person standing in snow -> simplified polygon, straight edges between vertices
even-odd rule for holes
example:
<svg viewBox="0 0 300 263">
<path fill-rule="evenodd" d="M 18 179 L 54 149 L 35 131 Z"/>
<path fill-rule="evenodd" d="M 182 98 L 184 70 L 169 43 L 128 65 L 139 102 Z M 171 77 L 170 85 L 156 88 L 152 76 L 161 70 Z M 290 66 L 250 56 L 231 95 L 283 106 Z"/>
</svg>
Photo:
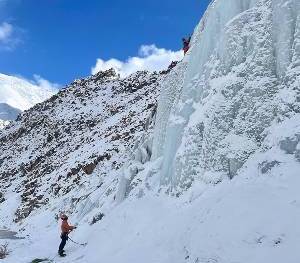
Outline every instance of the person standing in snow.
<svg viewBox="0 0 300 263">
<path fill-rule="evenodd" d="M 182 48 L 184 52 L 184 55 L 187 53 L 190 47 L 190 45 L 191 37 L 187 38 L 189 39 L 183 38 L 182 37 L 183 47 L 184 48 Z"/>
<path fill-rule="evenodd" d="M 68 234 L 73 231 L 73 230 L 77 228 L 68 224 L 68 218 L 65 214 L 61 215 L 62 224 L 61 225 L 61 242 L 59 246 L 58 254 L 62 257 L 67 256 L 64 253 L 64 248 L 68 239 Z"/>
</svg>

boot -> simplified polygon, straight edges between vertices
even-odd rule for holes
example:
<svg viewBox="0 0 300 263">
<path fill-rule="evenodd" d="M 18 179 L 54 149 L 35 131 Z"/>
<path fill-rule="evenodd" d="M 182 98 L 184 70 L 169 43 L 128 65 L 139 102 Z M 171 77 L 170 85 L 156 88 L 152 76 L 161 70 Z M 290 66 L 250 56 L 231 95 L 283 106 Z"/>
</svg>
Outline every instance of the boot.
<svg viewBox="0 0 300 263">
<path fill-rule="evenodd" d="M 62 251 L 58 251 L 59 256 L 61 257 L 65 257 L 67 255 L 63 252 L 65 252 L 63 249 Z"/>
</svg>

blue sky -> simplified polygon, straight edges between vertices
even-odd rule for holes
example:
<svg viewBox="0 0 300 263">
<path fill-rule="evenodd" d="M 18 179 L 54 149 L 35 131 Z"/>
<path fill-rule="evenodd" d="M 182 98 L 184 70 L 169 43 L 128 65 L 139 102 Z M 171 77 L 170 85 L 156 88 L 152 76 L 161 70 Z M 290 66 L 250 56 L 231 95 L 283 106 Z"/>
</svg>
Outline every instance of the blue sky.
<svg viewBox="0 0 300 263">
<path fill-rule="evenodd" d="M 175 51 L 181 49 L 181 37 L 192 32 L 195 26 L 199 21 L 210 0 L 151 0 L 147 1 L 127 0 L 112 0 L 108 1 L 100 0 L 0 0 L 0 28 L 4 32 L 0 33 L 0 73 L 23 76 L 28 79 L 32 79 L 35 73 L 50 81 L 64 85 L 76 78 L 88 76 L 99 58 L 105 61 L 114 58 L 123 61 L 133 56 L 138 56 L 138 52 L 141 46 L 153 44 L 157 47 Z"/>
</svg>

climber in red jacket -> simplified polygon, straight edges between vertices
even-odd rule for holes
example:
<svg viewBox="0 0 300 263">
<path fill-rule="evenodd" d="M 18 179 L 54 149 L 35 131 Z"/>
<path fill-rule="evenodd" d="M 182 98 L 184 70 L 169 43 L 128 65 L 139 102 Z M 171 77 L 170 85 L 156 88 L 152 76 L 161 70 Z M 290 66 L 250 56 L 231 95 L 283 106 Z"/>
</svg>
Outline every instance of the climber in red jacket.
<svg viewBox="0 0 300 263">
<path fill-rule="evenodd" d="M 190 47 L 190 45 L 191 37 L 187 38 L 189 39 L 183 38 L 182 37 L 183 47 L 184 48 L 182 48 L 184 52 L 184 55 L 187 53 Z"/>
<path fill-rule="evenodd" d="M 62 257 L 64 257 L 65 256 L 64 251 L 64 247 L 68 238 L 68 234 L 75 229 L 77 228 L 68 224 L 68 218 L 65 214 L 61 215 L 62 224 L 61 225 L 61 238 L 62 240 L 59 246 L 58 254 Z"/>
</svg>

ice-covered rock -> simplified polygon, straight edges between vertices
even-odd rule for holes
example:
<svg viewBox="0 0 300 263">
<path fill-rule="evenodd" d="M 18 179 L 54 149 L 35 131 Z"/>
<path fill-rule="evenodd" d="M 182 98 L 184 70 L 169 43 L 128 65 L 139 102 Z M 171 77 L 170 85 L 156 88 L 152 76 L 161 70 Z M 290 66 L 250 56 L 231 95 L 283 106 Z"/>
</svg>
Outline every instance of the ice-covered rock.
<svg viewBox="0 0 300 263">
<path fill-rule="evenodd" d="M 260 149 L 264 142 L 266 128 L 275 122 L 281 122 L 284 118 L 299 113 L 299 62 L 300 58 L 299 47 L 299 34 L 300 8 L 299 1 L 294 0 L 283 0 L 227 1 L 219 0 L 212 3 L 194 33 L 191 48 L 183 63 L 171 74 L 180 76 L 167 83 L 161 93 L 157 116 L 153 144 L 154 158 L 163 157 L 162 169 L 160 173 L 161 183 L 185 189 L 195 180 L 199 179 L 207 181 L 203 176 L 206 172 L 213 171 L 218 175 L 218 179 L 211 182 L 219 182 L 219 173 L 232 178 L 254 152 Z M 182 71 L 185 64 L 187 69 Z"/>
</svg>

